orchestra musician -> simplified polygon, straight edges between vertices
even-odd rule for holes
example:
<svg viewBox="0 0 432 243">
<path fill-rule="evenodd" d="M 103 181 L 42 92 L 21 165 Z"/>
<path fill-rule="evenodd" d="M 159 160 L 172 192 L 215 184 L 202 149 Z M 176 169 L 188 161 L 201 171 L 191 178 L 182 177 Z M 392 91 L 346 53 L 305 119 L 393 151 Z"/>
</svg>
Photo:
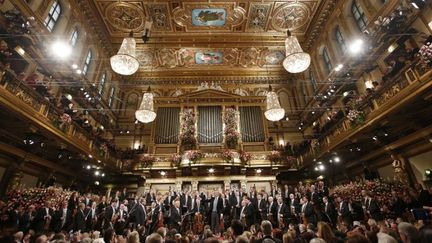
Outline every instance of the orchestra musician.
<svg viewBox="0 0 432 243">
<path fill-rule="evenodd" d="M 263 197 L 261 193 L 258 193 L 257 198 L 257 206 L 258 212 L 257 217 L 257 221 L 260 222 L 263 220 L 267 219 L 267 201 L 263 199 Z"/>
<path fill-rule="evenodd" d="M 53 214 L 53 208 L 52 210 L 50 201 L 45 201 L 44 205 L 45 206 L 40 208 L 36 211 L 36 215 L 34 219 L 35 229 L 36 232 L 38 233 L 46 231 L 49 229 L 49 225 L 50 225 Z"/>
<path fill-rule="evenodd" d="M 325 217 L 322 218 L 326 219 L 324 220 L 330 223 L 334 226 L 336 226 L 337 222 L 337 213 L 335 207 L 333 203 L 328 200 L 330 199 L 326 196 L 324 196 L 323 199 L 324 205 L 324 209 L 323 209 Z"/>
<path fill-rule="evenodd" d="M 141 198 L 138 202 L 135 213 L 135 220 L 136 228 L 139 228 L 140 226 L 144 226 L 146 225 L 147 213 L 146 214 L 145 199 L 143 198 Z"/>
<path fill-rule="evenodd" d="M 93 201 L 91 205 L 88 209 L 87 211 L 85 221 L 86 219 L 86 227 L 88 231 L 94 230 L 96 228 L 97 220 L 97 209 L 96 207 L 97 205 L 95 201 Z"/>
<path fill-rule="evenodd" d="M 316 221 L 317 222 L 315 213 L 313 205 L 310 201 L 309 203 L 309 199 L 307 195 L 304 195 L 302 198 L 302 202 L 303 202 L 301 210 L 301 214 L 303 222 L 303 224 L 307 224 L 311 223 L 315 225 L 316 225 Z"/>
<path fill-rule="evenodd" d="M 128 214 L 126 206 L 124 204 L 120 204 L 119 208 L 116 213 L 116 220 L 114 223 L 114 228 L 116 232 L 116 234 L 121 235 L 123 234 L 124 228 L 125 228 L 127 224 Z"/>
<path fill-rule="evenodd" d="M 240 213 L 241 217 L 241 220 L 245 225 L 248 230 L 254 223 L 255 216 L 254 207 L 248 197 L 245 197 L 243 200 L 242 204 L 243 206 Z"/>
<path fill-rule="evenodd" d="M 170 211 L 170 218 L 171 228 L 176 229 L 178 233 L 179 232 L 181 227 L 182 221 L 180 205 L 180 200 L 176 199 L 173 204 L 174 204 Z"/>
<path fill-rule="evenodd" d="M 116 200 L 112 200 L 111 203 L 111 205 L 105 208 L 104 222 L 103 226 L 105 230 L 106 229 L 112 227 L 113 227 L 113 225 L 112 223 L 114 220 L 116 209 L 116 204 L 117 204 Z"/>
<path fill-rule="evenodd" d="M 74 218 L 74 225 L 73 227 L 74 231 L 86 232 L 86 219 L 85 221 L 86 216 L 85 207 L 85 203 L 79 203 L 77 211 Z"/>
<path fill-rule="evenodd" d="M 283 199 L 281 195 L 278 195 L 277 198 L 276 220 L 276 223 L 277 227 L 282 228 L 283 228 L 288 224 L 289 214 L 290 216 L 290 211 L 287 205 L 285 204 Z"/>
<path fill-rule="evenodd" d="M 347 225 L 351 226 L 353 222 L 353 220 L 351 212 L 352 211 L 350 203 L 346 200 L 344 200 L 339 196 L 338 195 L 337 201 L 339 204 L 338 210 L 339 220 L 340 221 L 344 222 Z"/>
<path fill-rule="evenodd" d="M 220 220 L 223 216 L 222 211 L 223 213 L 223 201 L 220 195 L 219 191 L 215 191 L 210 199 L 207 199 L 206 202 L 209 202 L 209 213 L 210 217 L 211 229 L 214 232 L 218 233 L 220 229 Z"/>
<path fill-rule="evenodd" d="M 278 203 L 274 202 L 274 198 L 271 196 L 269 197 L 268 198 L 267 216 L 267 219 L 271 222 L 274 227 L 277 225 L 275 215 L 276 217 L 277 211 L 277 204 Z"/>
<path fill-rule="evenodd" d="M 242 198 L 239 191 L 237 189 L 232 191 L 234 192 L 230 194 L 234 196 L 231 196 L 230 199 L 230 205 L 232 205 L 232 210 L 231 214 L 232 214 L 231 218 L 236 219 L 240 219 L 240 212 L 241 208 Z"/>
</svg>

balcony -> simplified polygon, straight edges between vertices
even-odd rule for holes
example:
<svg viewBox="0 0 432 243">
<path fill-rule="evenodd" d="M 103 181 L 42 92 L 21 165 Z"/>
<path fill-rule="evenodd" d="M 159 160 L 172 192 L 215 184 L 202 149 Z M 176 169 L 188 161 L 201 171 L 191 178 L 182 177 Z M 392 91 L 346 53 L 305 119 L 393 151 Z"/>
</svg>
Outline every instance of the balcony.
<svg viewBox="0 0 432 243">
<path fill-rule="evenodd" d="M 109 152 L 104 146 L 94 139 L 90 133 L 85 130 L 74 121 L 61 117 L 65 114 L 54 106 L 48 98 L 42 96 L 31 87 L 27 86 L 8 70 L 1 70 L 0 75 L 0 103 L 8 110 L 24 120 L 28 121 L 44 133 L 59 140 L 59 143 L 64 143 L 74 150 L 86 156 L 92 157 L 96 160 L 106 162 L 106 164 L 112 167 L 116 167 L 118 163 L 115 158 L 111 156 Z"/>
<path fill-rule="evenodd" d="M 345 116 L 339 120 L 330 128 L 314 141 L 302 158 L 306 161 L 310 161 L 315 158 L 319 158 L 331 151 L 344 142 L 353 139 L 364 132 L 369 128 L 378 124 L 389 116 L 394 115 L 399 112 L 408 104 L 414 100 L 418 95 L 428 91 L 432 85 L 432 70 L 424 68 L 420 62 L 416 60 L 399 71 L 392 79 L 387 81 L 383 86 L 373 93 L 363 98 L 356 108 L 364 114 L 364 121 L 360 124 L 352 122 Z"/>
</svg>

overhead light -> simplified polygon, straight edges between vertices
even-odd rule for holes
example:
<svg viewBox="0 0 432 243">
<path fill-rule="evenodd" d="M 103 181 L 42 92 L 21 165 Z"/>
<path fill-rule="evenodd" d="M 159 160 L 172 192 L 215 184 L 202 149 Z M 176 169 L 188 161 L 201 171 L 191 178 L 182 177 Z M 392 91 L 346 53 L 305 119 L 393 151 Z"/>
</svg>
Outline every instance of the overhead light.
<svg viewBox="0 0 432 243">
<path fill-rule="evenodd" d="M 384 133 L 384 136 L 387 137 L 388 135 L 388 133 Z"/>
<path fill-rule="evenodd" d="M 334 70 L 337 72 L 338 72 L 342 69 L 344 65 L 342 64 L 338 64 L 335 68 Z"/>
<path fill-rule="evenodd" d="M 325 176 L 321 175 L 316 178 L 319 180 L 323 180 L 325 178 L 323 177 Z"/>
<path fill-rule="evenodd" d="M 211 169 L 208 169 L 209 174 L 210 173 L 214 173 L 215 170 L 213 168 L 209 168 Z"/>
<path fill-rule="evenodd" d="M 301 130 L 303 128 L 299 126 L 298 129 Z"/>
<path fill-rule="evenodd" d="M 288 72 L 293 73 L 299 73 L 304 71 L 310 66 L 311 60 L 310 55 L 302 50 L 302 49 L 296 37 L 291 35 L 290 31 L 288 30 L 287 32 L 288 36 L 285 41 L 286 57 L 283 62 L 283 66 Z"/>
<path fill-rule="evenodd" d="M 316 171 L 320 170 L 319 169 L 317 166 L 313 169 Z"/>
<path fill-rule="evenodd" d="M 101 176 L 104 177 L 105 177 L 105 173 L 102 173 Z"/>
<path fill-rule="evenodd" d="M 110 58 L 110 63 L 113 70 L 115 72 L 122 75 L 132 75 L 137 71 L 139 67 L 139 63 L 136 57 L 136 42 L 132 35 L 134 33 L 130 32 L 129 37 L 123 39 L 123 41 L 117 54 Z"/>
<path fill-rule="evenodd" d="M 95 176 L 99 176 L 100 174 L 100 172 L 99 171 L 95 171 L 94 174 Z"/>
<path fill-rule="evenodd" d="M 257 169 L 256 172 L 258 174 L 259 174 L 263 171 L 261 169 Z"/>
<path fill-rule="evenodd" d="M 160 172 L 161 176 L 165 176 L 166 174 L 166 172 L 164 171 L 162 171 Z"/>
<path fill-rule="evenodd" d="M 312 111 L 311 114 L 315 114 L 315 111 Z"/>
<path fill-rule="evenodd" d="M 284 144 L 284 140 L 282 139 L 279 140 L 279 145 L 283 146 Z"/>
<path fill-rule="evenodd" d="M 97 160 L 98 163 L 101 163 L 101 160 Z"/>
<path fill-rule="evenodd" d="M 131 132 L 128 130 L 125 132 L 128 134 Z"/>
<path fill-rule="evenodd" d="M 149 123 L 155 120 L 156 116 L 156 114 L 154 111 L 154 103 L 153 99 L 154 97 L 151 91 L 150 87 L 149 86 L 147 90 L 143 95 L 143 97 L 140 106 L 138 110 L 136 110 L 135 115 L 136 120 L 137 120 L 143 123 Z"/>
<path fill-rule="evenodd" d="M 374 88 L 373 83 L 371 80 L 367 80 L 366 82 L 365 80 L 365 87 L 371 89 L 373 89 Z"/>
<path fill-rule="evenodd" d="M 389 46 L 387 50 L 389 52 L 387 53 L 392 53 L 396 48 L 396 44 L 393 44 Z"/>
<path fill-rule="evenodd" d="M 321 171 L 325 170 L 325 166 L 321 164 L 322 165 L 318 165 L 318 169 Z"/>
<path fill-rule="evenodd" d="M 343 93 L 344 98 L 345 97 L 349 95 L 349 92 L 347 91 Z"/>
<path fill-rule="evenodd" d="M 72 64 L 71 68 L 72 66 L 72 69 L 77 69 L 78 67 L 78 65 L 76 64 Z"/>
<path fill-rule="evenodd" d="M 282 119 L 285 115 L 285 110 L 280 106 L 279 99 L 278 95 L 273 91 L 271 86 L 269 86 L 269 90 L 266 96 L 266 108 L 267 108 L 264 114 L 266 118 L 270 121 L 278 121 Z"/>
<path fill-rule="evenodd" d="M 72 47 L 67 43 L 63 41 L 58 40 L 51 44 L 51 51 L 53 55 L 62 60 L 64 60 L 68 58 L 71 55 L 72 51 Z"/>
<path fill-rule="evenodd" d="M 90 167 L 92 166 L 88 165 L 86 167 L 87 170 L 90 170 L 92 168 Z"/>
<path fill-rule="evenodd" d="M 426 169 L 428 170 L 425 170 L 425 174 L 427 175 L 431 175 L 431 173 L 432 173 L 430 169 Z"/>
<path fill-rule="evenodd" d="M 360 52 L 362 50 L 364 42 L 362 41 L 364 40 L 358 39 L 356 40 L 354 40 L 349 47 L 349 49 L 352 54 L 356 54 Z"/>
<path fill-rule="evenodd" d="M 22 56 L 25 54 L 25 50 L 20 46 L 16 46 L 15 49 L 16 52 Z"/>
<path fill-rule="evenodd" d="M 77 69 L 76 72 L 78 74 L 82 74 L 82 71 L 79 69 Z"/>
<path fill-rule="evenodd" d="M 378 140 L 378 137 L 377 136 L 373 136 L 372 139 L 376 141 Z"/>
<path fill-rule="evenodd" d="M 99 181 L 95 181 L 95 185 L 99 185 L 100 184 Z"/>
<path fill-rule="evenodd" d="M 340 161 L 340 157 L 334 157 L 334 161 L 335 163 L 339 163 Z"/>
<path fill-rule="evenodd" d="M 89 158 L 93 158 L 93 157 L 90 153 L 88 156 Z"/>
</svg>

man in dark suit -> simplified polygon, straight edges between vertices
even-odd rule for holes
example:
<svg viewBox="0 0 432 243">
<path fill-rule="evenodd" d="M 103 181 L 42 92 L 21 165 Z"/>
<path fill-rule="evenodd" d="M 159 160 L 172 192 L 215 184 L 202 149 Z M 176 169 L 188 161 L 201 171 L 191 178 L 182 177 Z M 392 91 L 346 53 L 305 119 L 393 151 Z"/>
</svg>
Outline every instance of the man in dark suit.
<svg viewBox="0 0 432 243">
<path fill-rule="evenodd" d="M 74 222 L 74 228 L 73 226 L 74 231 L 86 232 L 86 221 L 85 223 L 86 214 L 84 210 L 85 210 L 85 205 L 84 203 L 80 203 L 78 207 L 77 211 L 75 215 Z"/>
<path fill-rule="evenodd" d="M 35 229 L 36 233 L 40 233 L 46 231 L 44 230 L 48 230 L 47 224 L 51 221 L 53 215 L 53 211 L 51 208 L 51 204 L 48 200 L 44 203 L 44 207 L 39 208 L 36 213 L 36 215 L 34 219 Z"/>
<path fill-rule="evenodd" d="M 161 214 L 161 209 L 160 205 L 155 202 L 154 201 L 151 205 L 150 218 L 149 230 L 149 234 L 155 232 L 158 224 L 159 218 L 160 212 Z"/>
<path fill-rule="evenodd" d="M 282 228 L 283 228 L 281 224 L 287 225 L 289 222 L 288 223 L 290 213 L 290 209 L 289 208 L 281 196 L 278 196 L 277 199 L 277 206 L 276 217 L 276 221 L 277 227 Z"/>
<path fill-rule="evenodd" d="M 189 193 L 190 192 L 185 192 L 185 193 L 181 195 L 180 200 L 182 211 L 183 215 L 184 214 L 190 210 L 191 206 L 192 199 Z"/>
<path fill-rule="evenodd" d="M 341 200 L 343 199 L 339 196 L 337 200 L 339 204 L 338 210 L 338 214 L 341 218 L 344 223 L 349 226 L 352 226 L 353 220 L 351 212 L 351 207 L 348 201 L 346 200 Z"/>
<path fill-rule="evenodd" d="M 200 214 L 204 215 L 204 206 L 201 202 L 201 198 L 199 197 L 195 197 L 197 198 L 192 197 L 191 210 L 189 210 L 193 213 L 202 213 Z"/>
<path fill-rule="evenodd" d="M 242 201 L 242 198 L 238 190 L 237 189 L 234 193 L 234 197 L 233 195 L 230 200 L 230 204 L 232 207 L 232 218 L 235 219 L 240 219 L 240 211 L 242 207 L 241 205 Z"/>
<path fill-rule="evenodd" d="M 120 206 L 116 213 L 117 213 L 116 221 L 114 225 L 115 230 L 117 235 L 122 235 L 127 222 L 128 215 L 126 206 L 124 204 L 120 204 Z"/>
<path fill-rule="evenodd" d="M 180 232 L 180 230 L 182 222 L 180 204 L 180 200 L 177 199 L 173 204 L 175 205 L 171 208 L 170 218 L 171 222 L 171 227 L 177 230 L 177 232 Z"/>
<path fill-rule="evenodd" d="M 311 223 L 315 225 L 316 225 L 317 221 L 316 222 L 316 217 L 312 203 L 309 202 L 309 198 L 307 196 L 303 196 L 302 200 L 303 200 L 301 211 L 303 218 L 307 220 L 307 223 Z"/>
<path fill-rule="evenodd" d="M 21 215 L 18 216 L 19 223 L 18 226 L 18 230 L 24 232 L 22 233 L 27 233 L 30 228 L 33 224 L 33 221 L 36 215 L 36 213 L 34 205 L 30 205 L 26 211 Z"/>
<path fill-rule="evenodd" d="M 366 209 L 371 218 L 372 218 L 377 221 L 383 220 L 382 219 L 381 209 L 378 202 L 373 196 L 371 193 L 368 193 L 368 198 L 366 205 Z"/>
<path fill-rule="evenodd" d="M 261 222 L 264 219 L 266 219 L 267 209 L 267 202 L 262 198 L 262 194 L 260 193 L 258 193 L 257 198 L 257 207 L 256 207 L 258 212 L 256 216 L 257 216 L 257 221 Z"/>
<path fill-rule="evenodd" d="M 245 197 L 243 200 L 242 204 L 243 206 L 241 210 L 240 215 L 241 220 L 245 222 L 245 226 L 248 231 L 255 222 L 255 216 L 254 207 L 248 197 Z"/>
<path fill-rule="evenodd" d="M 96 206 L 97 206 L 96 202 L 92 202 L 91 208 L 90 206 L 86 211 L 86 227 L 87 231 L 91 231 L 96 229 L 95 228 L 97 223 L 97 210 Z"/>
<path fill-rule="evenodd" d="M 277 224 L 277 218 L 276 220 L 277 214 L 277 202 L 274 202 L 274 199 L 271 195 L 268 199 L 267 215 L 267 219 L 272 223 L 272 225 L 276 226 Z"/>
<path fill-rule="evenodd" d="M 135 221 L 138 229 L 139 226 L 145 226 L 146 222 L 147 216 L 145 205 L 144 206 L 145 201 L 144 199 L 140 199 L 137 206 L 135 216 Z"/>
<path fill-rule="evenodd" d="M 90 193 L 86 193 L 83 203 L 85 204 L 85 207 L 90 207 L 92 203 L 91 195 Z"/>
<path fill-rule="evenodd" d="M 323 211 L 324 215 L 323 220 L 330 223 L 335 227 L 337 223 L 337 213 L 334 204 L 330 202 L 328 197 L 326 196 L 323 197 L 324 206 Z"/>
<path fill-rule="evenodd" d="M 278 195 L 278 191 L 276 185 L 272 185 L 272 188 L 270 194 L 273 198 L 277 197 L 275 196 Z"/>
<path fill-rule="evenodd" d="M 219 192 L 215 190 L 214 194 L 215 195 L 206 201 L 210 202 L 209 207 L 210 220 L 211 226 L 211 230 L 216 233 L 220 232 L 219 231 L 220 222 L 220 218 L 224 216 L 222 215 L 223 207 L 223 202 Z"/>
<path fill-rule="evenodd" d="M 116 210 L 116 206 L 117 202 L 116 200 L 112 200 L 110 206 L 106 207 L 105 211 L 104 220 L 104 228 L 106 229 L 111 228 L 113 227 L 112 222 L 113 221 Z"/>
</svg>

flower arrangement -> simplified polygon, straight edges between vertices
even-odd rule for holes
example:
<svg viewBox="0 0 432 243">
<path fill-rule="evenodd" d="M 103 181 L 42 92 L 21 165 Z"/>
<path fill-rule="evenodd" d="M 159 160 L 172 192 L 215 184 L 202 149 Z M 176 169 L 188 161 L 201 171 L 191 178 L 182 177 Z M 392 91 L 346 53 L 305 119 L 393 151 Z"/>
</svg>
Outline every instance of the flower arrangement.
<svg viewBox="0 0 432 243">
<path fill-rule="evenodd" d="M 174 166 L 178 167 L 180 164 L 182 160 L 182 156 L 177 153 L 172 154 L 169 158 L 170 163 L 171 161 L 171 167 L 175 167 Z"/>
<path fill-rule="evenodd" d="M 185 152 L 184 157 L 191 162 L 195 163 L 204 156 L 203 155 L 199 150 L 189 150 Z"/>
<path fill-rule="evenodd" d="M 242 163 L 244 165 L 250 162 L 252 158 L 252 155 L 249 153 L 244 151 L 240 151 L 240 160 Z"/>
<path fill-rule="evenodd" d="M 428 42 L 420 48 L 419 52 L 420 56 L 420 58 L 422 62 L 425 66 L 429 66 L 432 67 L 432 43 Z"/>
<path fill-rule="evenodd" d="M 225 111 L 224 121 L 225 129 L 224 128 L 225 142 L 227 148 L 233 149 L 237 147 L 240 136 L 240 132 L 239 134 L 238 129 L 237 120 L 238 114 L 237 110 L 236 110 L 232 108 L 226 108 Z"/>
<path fill-rule="evenodd" d="M 365 119 L 364 115 L 362 111 L 358 111 L 357 109 L 351 109 L 348 114 L 347 117 L 350 121 L 353 127 L 355 127 L 364 123 Z"/>
<path fill-rule="evenodd" d="M 282 161 L 282 157 L 281 152 L 277 150 L 272 150 L 274 151 L 271 151 L 269 155 L 268 154 L 267 159 L 273 163 L 278 163 Z"/>
<path fill-rule="evenodd" d="M 181 116 L 180 129 L 180 139 L 181 145 L 186 149 L 184 150 L 194 149 L 197 143 L 196 136 L 195 138 L 196 133 L 195 124 L 196 120 L 195 115 L 192 109 L 186 109 L 179 115 Z"/>
<path fill-rule="evenodd" d="M 141 163 L 144 168 L 147 168 L 152 166 L 155 160 L 155 157 L 153 155 L 147 154 L 142 155 L 139 159 L 140 164 Z"/>
<path fill-rule="evenodd" d="M 228 149 L 224 150 L 222 154 L 222 158 L 225 162 L 229 163 L 230 162 L 234 163 L 234 158 L 235 154 L 232 150 Z"/>
</svg>

